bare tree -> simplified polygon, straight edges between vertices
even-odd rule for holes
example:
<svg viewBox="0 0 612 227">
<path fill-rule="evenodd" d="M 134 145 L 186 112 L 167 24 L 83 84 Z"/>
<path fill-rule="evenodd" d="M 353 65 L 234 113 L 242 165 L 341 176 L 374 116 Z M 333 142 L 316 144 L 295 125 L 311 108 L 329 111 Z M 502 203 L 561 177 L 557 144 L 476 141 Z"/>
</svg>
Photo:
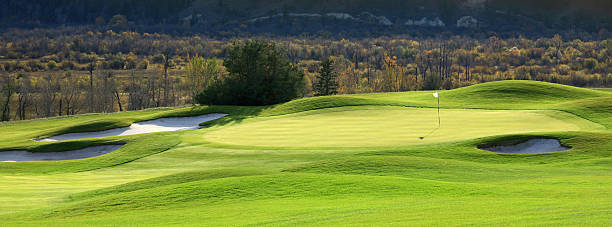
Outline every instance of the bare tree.
<svg viewBox="0 0 612 227">
<path fill-rule="evenodd" d="M 17 89 L 18 96 L 17 111 L 17 115 L 18 119 L 23 120 L 25 120 L 27 116 L 27 108 L 33 104 L 33 93 L 32 82 L 29 76 L 25 74 L 21 74 L 23 75 L 20 75 L 19 83 Z"/>
<path fill-rule="evenodd" d="M 89 108 L 89 112 L 94 112 L 94 104 L 95 106 L 94 99 L 94 78 L 93 73 L 95 69 L 95 62 L 93 61 L 91 61 L 88 66 L 89 78 L 89 95 L 88 93 L 89 99 L 89 104 L 88 102 Z"/>
<path fill-rule="evenodd" d="M 72 115 L 76 113 L 76 106 L 78 105 L 78 101 L 81 93 L 79 90 L 80 80 L 68 72 L 62 80 L 60 86 L 61 90 L 60 97 L 61 95 L 60 102 L 60 107 L 58 112 L 61 117 L 63 109 L 65 109 L 65 115 Z"/>
<path fill-rule="evenodd" d="M 469 50 L 466 50 L 462 49 L 458 51 L 457 52 L 457 63 L 462 66 L 463 66 L 464 70 L 464 76 L 467 81 L 471 80 L 471 67 L 474 61 L 475 57 L 473 53 Z"/>
<path fill-rule="evenodd" d="M 419 54 L 418 54 L 416 59 L 417 69 L 418 70 L 417 74 L 420 74 L 423 80 L 426 76 L 428 71 L 432 68 L 433 60 L 431 56 L 431 52 L 430 48 L 431 46 L 431 42 L 427 41 L 423 41 L 419 46 Z"/>
<path fill-rule="evenodd" d="M 58 77 L 47 73 L 43 79 L 40 85 L 40 98 L 39 103 L 42 112 L 39 112 L 39 115 L 43 117 L 51 117 L 55 115 L 54 109 L 54 105 L 58 97 L 59 86 L 59 82 Z"/>
<path fill-rule="evenodd" d="M 16 89 L 16 85 L 14 77 L 8 74 L 4 74 L 2 78 L 2 91 L 1 89 L 3 101 L 2 102 L 2 114 L 0 118 L 0 121 L 9 121 L 10 119 L 10 105 L 12 97 Z"/>
<path fill-rule="evenodd" d="M 119 95 L 118 90 L 118 84 L 114 75 L 111 71 L 106 71 L 101 73 L 101 86 L 97 90 L 97 96 L 100 100 L 99 106 L 103 112 L 115 112 L 115 101 L 117 101 L 118 106 L 122 111 L 122 106 Z"/>
<path fill-rule="evenodd" d="M 150 102 L 151 104 L 147 106 L 149 107 L 160 107 L 162 102 L 161 87 L 163 86 L 163 82 L 159 77 L 153 76 L 155 77 L 148 78 L 147 91 L 148 94 L 151 98 Z"/>
<path fill-rule="evenodd" d="M 132 71 L 130 75 L 130 80 L 127 86 L 124 87 L 124 92 L 128 94 L 128 110 L 139 110 L 144 108 L 144 92 L 142 84 L 142 77 L 140 76 L 137 77 L 134 71 Z"/>
<path fill-rule="evenodd" d="M 452 71 L 451 72 L 452 59 L 451 55 L 453 51 L 452 50 L 454 45 L 446 40 L 437 40 L 437 47 L 432 50 L 434 67 L 433 68 L 432 76 L 436 76 L 436 78 L 430 78 L 434 81 L 432 89 L 438 89 L 446 83 L 444 83 L 446 80 L 448 86 L 444 87 L 449 90 L 450 78 Z"/>
<path fill-rule="evenodd" d="M 163 67 L 163 89 L 164 91 L 163 96 L 163 100 L 161 104 L 162 105 L 168 105 L 169 99 L 168 101 L 169 95 L 169 84 L 170 82 L 168 78 L 168 70 L 170 66 L 171 62 L 170 60 L 171 56 L 171 52 L 169 48 L 168 48 L 164 51 L 163 58 L 163 63 L 162 61 Z"/>
</svg>

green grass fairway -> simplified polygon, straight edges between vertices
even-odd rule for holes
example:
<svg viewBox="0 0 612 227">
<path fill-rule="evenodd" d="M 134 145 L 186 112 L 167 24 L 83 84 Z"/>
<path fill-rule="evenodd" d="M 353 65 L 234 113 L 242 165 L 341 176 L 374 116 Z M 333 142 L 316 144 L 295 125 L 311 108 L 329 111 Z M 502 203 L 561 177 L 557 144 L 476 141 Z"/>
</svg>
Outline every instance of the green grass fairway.
<svg viewBox="0 0 612 227">
<path fill-rule="evenodd" d="M 309 111 L 300 113 L 257 119 L 250 122 L 243 122 L 234 126 L 225 127 L 205 135 L 205 140 L 218 143 L 257 146 L 310 147 L 356 147 L 413 145 L 462 140 L 495 135 L 537 132 L 569 131 L 601 129 L 604 127 L 575 116 L 557 111 L 524 111 L 443 109 L 440 114 L 442 128 L 438 128 L 437 109 L 427 108 L 386 107 L 365 106 L 367 107 L 343 107 L 330 109 Z"/>
<path fill-rule="evenodd" d="M 79 160 L 0 163 L 0 226 L 321 226 L 611 226 L 612 219 L 612 92 L 588 89 L 532 81 L 500 81 L 440 92 L 442 127 L 437 131 L 437 112 L 431 92 L 409 92 L 345 95 L 301 99 L 273 106 L 257 107 L 226 106 L 170 108 L 111 114 L 92 114 L 71 117 L 0 123 L 0 150 L 62 151 L 95 145 L 125 143 L 121 149 L 102 156 Z M 36 142 L 31 139 L 71 132 L 95 131 L 125 126 L 132 123 L 161 117 L 198 115 L 208 113 L 229 113 L 226 117 L 205 124 L 206 128 L 196 130 L 53 142 Z M 525 155 L 502 154 L 479 150 L 478 145 L 506 142 L 519 142 L 533 137 L 556 138 L 572 149 L 561 152 Z"/>
</svg>

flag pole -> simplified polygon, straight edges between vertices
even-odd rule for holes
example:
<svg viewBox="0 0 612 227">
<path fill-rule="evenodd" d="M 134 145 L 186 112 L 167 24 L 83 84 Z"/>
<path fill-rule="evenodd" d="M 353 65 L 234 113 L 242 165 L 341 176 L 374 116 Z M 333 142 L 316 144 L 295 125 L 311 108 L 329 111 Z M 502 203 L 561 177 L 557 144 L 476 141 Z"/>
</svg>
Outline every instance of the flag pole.
<svg viewBox="0 0 612 227">
<path fill-rule="evenodd" d="M 439 126 L 437 127 L 439 128 L 441 127 L 440 112 L 440 99 L 438 91 L 435 92 L 438 93 L 437 101 L 437 105 L 438 119 Z"/>
<path fill-rule="evenodd" d="M 426 137 L 433 134 L 436 130 L 440 129 L 441 125 L 440 110 L 440 106 L 439 95 L 438 90 L 434 90 L 436 91 L 433 93 L 434 98 L 437 99 L 437 105 L 438 123 L 438 128 L 434 129 L 428 134 L 424 136 L 419 137 L 419 139 L 423 140 Z M 435 100 L 434 103 L 435 105 Z"/>
</svg>

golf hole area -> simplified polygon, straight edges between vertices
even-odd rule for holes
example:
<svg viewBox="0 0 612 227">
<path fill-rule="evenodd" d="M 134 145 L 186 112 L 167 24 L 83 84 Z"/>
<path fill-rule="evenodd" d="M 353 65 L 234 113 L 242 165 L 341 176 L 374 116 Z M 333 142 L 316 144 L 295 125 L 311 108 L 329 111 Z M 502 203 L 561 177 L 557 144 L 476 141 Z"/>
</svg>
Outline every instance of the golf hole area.
<svg viewBox="0 0 612 227">
<path fill-rule="evenodd" d="M 36 139 L 35 141 L 41 142 L 62 141 L 67 140 L 80 139 L 104 137 L 117 136 L 132 135 L 157 132 L 176 131 L 197 129 L 201 128 L 200 123 L 215 120 L 228 115 L 226 114 L 218 113 L 209 114 L 189 117 L 171 117 L 133 123 L 128 127 L 117 128 L 108 130 L 92 132 L 70 133 L 54 136 L 42 139 Z"/>
<path fill-rule="evenodd" d="M 513 144 L 505 144 L 491 145 L 480 147 L 479 145 L 479 149 L 497 153 L 510 154 L 529 154 L 550 153 L 569 150 L 572 147 L 563 146 L 558 139 L 542 138 L 534 138 L 519 143 Z"/>
<path fill-rule="evenodd" d="M 11 162 L 34 161 L 52 161 L 71 160 L 89 158 L 103 155 L 120 149 L 124 145 L 102 145 L 100 146 L 93 146 L 81 149 L 59 152 L 32 152 L 23 150 L 5 151 L 0 151 L 0 162 Z"/>
</svg>

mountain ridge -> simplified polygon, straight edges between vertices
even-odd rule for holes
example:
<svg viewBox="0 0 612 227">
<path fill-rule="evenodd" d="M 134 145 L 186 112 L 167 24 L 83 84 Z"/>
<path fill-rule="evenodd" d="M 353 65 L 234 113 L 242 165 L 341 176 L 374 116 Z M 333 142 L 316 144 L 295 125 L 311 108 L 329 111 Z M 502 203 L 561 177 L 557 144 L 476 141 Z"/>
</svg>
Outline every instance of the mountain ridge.
<svg viewBox="0 0 612 227">
<path fill-rule="evenodd" d="M 606 32 L 612 29 L 612 17 L 608 13 L 612 6 L 612 2 L 603 0 L 572 1 L 568 0 L 517 1 L 497 0 L 437 0 L 433 1 L 417 0 L 400 1 L 396 0 L 377 1 L 371 0 L 339 0 L 333 1 L 311 0 L 179 0 L 174 1 L 162 0 L 145 1 L 141 0 L 113 0 L 96 2 L 72 0 L 29 1 L 7 0 L 0 3 L 0 13 L 1 28 L 32 28 L 48 26 L 75 25 L 89 25 L 106 26 L 115 30 L 128 29 L 168 30 L 182 32 L 211 33 L 221 33 L 225 32 L 244 33 L 296 34 L 324 32 L 339 33 L 345 32 L 369 35 L 373 33 L 389 34 L 422 33 L 437 33 L 444 31 L 455 33 L 491 32 L 500 33 L 556 33 L 564 31 Z M 116 15 L 125 15 L 125 21 L 116 17 Z"/>
</svg>

